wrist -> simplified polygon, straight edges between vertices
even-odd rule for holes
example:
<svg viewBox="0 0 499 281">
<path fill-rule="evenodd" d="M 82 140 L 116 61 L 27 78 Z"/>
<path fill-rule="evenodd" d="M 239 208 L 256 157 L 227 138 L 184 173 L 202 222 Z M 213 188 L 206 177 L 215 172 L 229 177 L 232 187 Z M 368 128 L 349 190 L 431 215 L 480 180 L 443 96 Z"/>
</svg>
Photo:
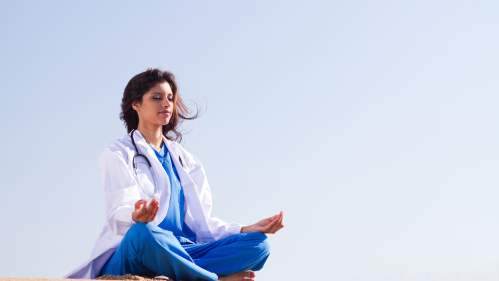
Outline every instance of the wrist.
<svg viewBox="0 0 499 281">
<path fill-rule="evenodd" d="M 251 226 L 247 225 L 245 227 L 244 225 L 241 229 L 241 233 L 253 232 Z"/>
<path fill-rule="evenodd" d="M 131 217 L 132 219 L 132 223 L 138 223 L 139 221 L 135 219 L 137 218 L 134 217 L 135 211 L 134 214 L 133 212 Z"/>
</svg>

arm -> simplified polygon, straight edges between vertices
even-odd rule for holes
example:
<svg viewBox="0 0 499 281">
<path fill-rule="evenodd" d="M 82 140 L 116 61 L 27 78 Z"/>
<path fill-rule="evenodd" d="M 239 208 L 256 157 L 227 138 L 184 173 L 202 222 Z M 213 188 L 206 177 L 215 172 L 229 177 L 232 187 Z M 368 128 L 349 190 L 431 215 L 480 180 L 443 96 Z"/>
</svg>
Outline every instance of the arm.
<svg viewBox="0 0 499 281">
<path fill-rule="evenodd" d="M 141 200 L 135 179 L 132 174 L 126 162 L 122 152 L 119 150 L 111 150 L 108 146 L 102 154 L 99 160 L 99 167 L 101 179 L 104 191 L 104 198 L 106 210 L 106 219 L 108 226 L 112 232 L 118 235 L 124 235 L 128 230 L 132 226 L 137 222 L 148 222 L 154 219 L 159 208 L 158 202 L 156 201 L 149 204 L 145 200 Z"/>
</svg>

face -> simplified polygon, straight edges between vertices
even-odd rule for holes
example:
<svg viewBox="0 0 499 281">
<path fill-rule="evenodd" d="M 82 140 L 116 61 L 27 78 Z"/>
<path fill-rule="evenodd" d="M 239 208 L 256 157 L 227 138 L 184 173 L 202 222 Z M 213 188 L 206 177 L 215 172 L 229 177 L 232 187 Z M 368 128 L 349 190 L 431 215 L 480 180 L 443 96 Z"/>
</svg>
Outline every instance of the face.
<svg viewBox="0 0 499 281">
<path fill-rule="evenodd" d="M 160 82 L 150 89 L 142 98 L 142 102 L 135 101 L 131 106 L 137 111 L 139 118 L 139 123 L 146 125 L 160 126 L 168 124 L 173 112 L 173 94 L 169 83 L 165 82 Z"/>
</svg>

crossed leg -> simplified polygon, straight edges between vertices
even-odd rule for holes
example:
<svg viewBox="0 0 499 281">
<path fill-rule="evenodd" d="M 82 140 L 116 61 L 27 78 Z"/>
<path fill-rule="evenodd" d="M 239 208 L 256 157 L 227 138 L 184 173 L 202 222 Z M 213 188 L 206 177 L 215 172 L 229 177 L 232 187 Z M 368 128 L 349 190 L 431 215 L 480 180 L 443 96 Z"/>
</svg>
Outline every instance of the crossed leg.
<svg viewBox="0 0 499 281">
<path fill-rule="evenodd" d="M 270 244 L 266 235 L 258 232 L 253 232 L 249 233 L 244 233 L 236 234 L 220 240 L 207 243 L 197 244 L 188 244 L 183 246 L 196 265 L 201 267 L 220 276 L 223 275 L 227 277 L 233 275 L 247 277 L 254 277 L 253 271 L 257 271 L 261 269 L 265 263 L 270 253 Z M 229 280 L 239 280 L 231 277 Z"/>
<path fill-rule="evenodd" d="M 270 245 L 264 234 L 258 233 L 247 233 L 237 234 L 217 241 L 206 243 L 181 245 L 172 233 L 150 223 L 138 223 L 129 229 L 119 247 L 103 267 L 101 274 L 122 275 L 129 273 L 134 275 L 147 276 L 164 275 L 177 280 L 214 280 L 232 281 L 247 280 L 245 277 L 253 278 L 255 274 L 252 270 L 258 270 L 262 268 L 270 252 Z"/>
</svg>

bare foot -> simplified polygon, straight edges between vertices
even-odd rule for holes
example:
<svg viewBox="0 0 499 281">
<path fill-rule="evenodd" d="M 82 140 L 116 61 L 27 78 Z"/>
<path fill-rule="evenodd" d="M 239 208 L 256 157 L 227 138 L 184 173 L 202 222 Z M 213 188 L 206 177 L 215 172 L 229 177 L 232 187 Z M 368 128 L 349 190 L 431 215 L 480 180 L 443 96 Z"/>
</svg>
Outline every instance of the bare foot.
<svg viewBox="0 0 499 281">
<path fill-rule="evenodd" d="M 253 271 L 249 270 L 247 271 L 245 271 L 237 272 L 233 274 L 226 276 L 219 276 L 219 281 L 254 281 L 254 278 L 256 275 Z"/>
</svg>

